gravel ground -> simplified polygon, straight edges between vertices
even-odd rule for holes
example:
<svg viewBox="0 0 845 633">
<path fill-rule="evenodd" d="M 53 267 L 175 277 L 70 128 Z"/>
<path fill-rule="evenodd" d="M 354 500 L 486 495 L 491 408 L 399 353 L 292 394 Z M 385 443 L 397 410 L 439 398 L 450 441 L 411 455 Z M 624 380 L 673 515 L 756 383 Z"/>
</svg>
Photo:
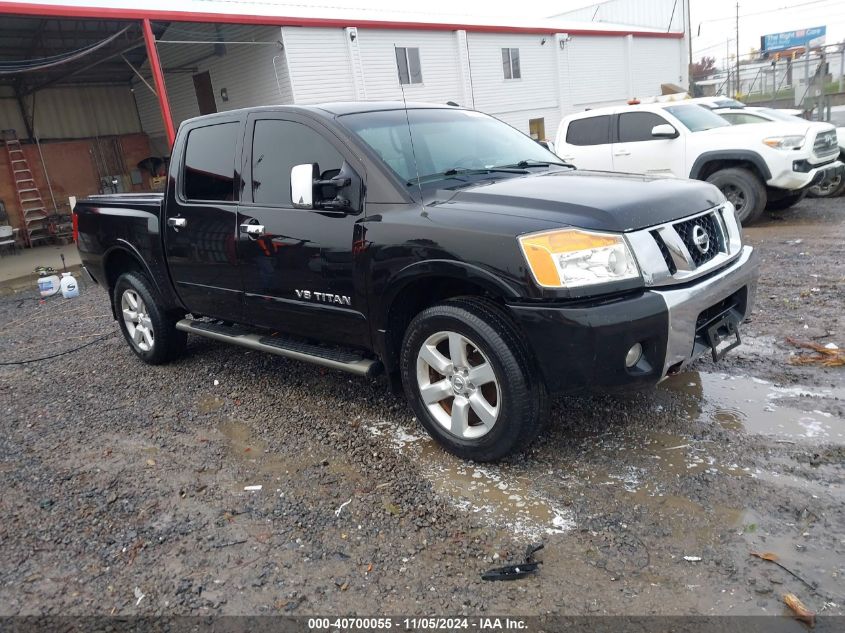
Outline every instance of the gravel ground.
<svg viewBox="0 0 845 633">
<path fill-rule="evenodd" d="M 781 595 L 790 591 L 819 613 L 845 615 L 845 386 L 844 369 L 789 364 L 796 350 L 785 337 L 845 345 L 842 326 L 845 200 L 807 201 L 745 233 L 763 257 L 756 312 L 744 330 L 745 345 L 718 366 L 707 360 L 645 395 L 569 398 L 556 402 L 550 428 L 529 452 L 496 465 L 479 466 L 454 460 L 426 439 L 402 399 L 390 395 L 383 380 L 369 381 L 192 337 L 186 357 L 171 365 L 150 368 L 137 361 L 121 338 L 102 289 L 86 286 L 80 299 L 37 301 L 31 290 L 0 298 L 0 363 L 38 357 L 107 337 L 78 352 L 32 364 L 0 366 L 0 614 L 442 614 L 786 614 Z M 528 544 L 544 542 L 540 574 L 514 583 L 483 582 L 479 574 L 493 566 L 519 561 Z M 774 552 L 795 577 L 772 563 L 749 556 L 751 551 Z"/>
</svg>

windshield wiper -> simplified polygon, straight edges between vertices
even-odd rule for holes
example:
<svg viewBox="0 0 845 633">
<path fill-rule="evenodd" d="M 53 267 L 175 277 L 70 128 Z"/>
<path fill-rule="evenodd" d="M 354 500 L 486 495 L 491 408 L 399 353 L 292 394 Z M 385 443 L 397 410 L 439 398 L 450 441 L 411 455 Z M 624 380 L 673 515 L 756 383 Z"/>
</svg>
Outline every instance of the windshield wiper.
<svg viewBox="0 0 845 633">
<path fill-rule="evenodd" d="M 525 159 L 514 164 L 498 166 L 497 168 L 510 168 L 514 167 L 518 168 L 535 167 L 547 167 L 553 165 L 570 167 L 574 167 L 571 164 L 557 161 L 544 161 L 532 159 Z"/>
<path fill-rule="evenodd" d="M 525 169 L 512 166 L 490 167 L 488 168 L 451 168 L 443 172 L 431 174 L 408 180 L 406 184 L 410 185 L 463 175 L 477 175 L 493 173 L 527 174 L 528 173 Z"/>
</svg>

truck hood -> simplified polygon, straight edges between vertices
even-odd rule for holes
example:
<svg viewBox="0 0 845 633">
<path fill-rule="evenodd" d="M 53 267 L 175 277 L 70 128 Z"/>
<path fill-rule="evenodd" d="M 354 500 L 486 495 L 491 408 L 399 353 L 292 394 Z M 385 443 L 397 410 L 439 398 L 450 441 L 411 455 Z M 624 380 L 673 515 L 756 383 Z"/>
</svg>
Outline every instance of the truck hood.
<svg viewBox="0 0 845 633">
<path fill-rule="evenodd" d="M 660 176 L 579 170 L 561 170 L 479 184 L 453 191 L 439 191 L 436 205 L 445 208 L 452 206 L 463 211 L 510 215 L 538 219 L 586 229 L 621 232 L 639 229 L 679 219 L 711 208 L 723 202 L 725 198 L 716 187 L 705 182 Z"/>
<path fill-rule="evenodd" d="M 695 136 L 702 135 L 707 135 L 715 137 L 752 138 L 761 140 L 769 137 L 795 135 L 805 135 L 809 132 L 817 133 L 823 131 L 833 130 L 834 128 L 831 124 L 820 122 L 803 121 L 788 122 L 773 121 L 769 122 L 727 126 L 693 133 Z"/>
</svg>

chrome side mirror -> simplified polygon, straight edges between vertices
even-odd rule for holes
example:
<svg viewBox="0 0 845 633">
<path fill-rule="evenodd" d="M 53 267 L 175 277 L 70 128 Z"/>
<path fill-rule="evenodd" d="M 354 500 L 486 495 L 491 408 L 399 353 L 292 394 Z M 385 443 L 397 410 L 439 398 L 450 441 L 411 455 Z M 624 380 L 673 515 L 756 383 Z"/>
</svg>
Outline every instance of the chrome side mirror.
<svg viewBox="0 0 845 633">
<path fill-rule="evenodd" d="M 303 209 L 314 209 L 314 164 L 300 164 L 292 167 L 290 176 L 291 192 L 291 198 L 293 207 Z"/>
</svg>

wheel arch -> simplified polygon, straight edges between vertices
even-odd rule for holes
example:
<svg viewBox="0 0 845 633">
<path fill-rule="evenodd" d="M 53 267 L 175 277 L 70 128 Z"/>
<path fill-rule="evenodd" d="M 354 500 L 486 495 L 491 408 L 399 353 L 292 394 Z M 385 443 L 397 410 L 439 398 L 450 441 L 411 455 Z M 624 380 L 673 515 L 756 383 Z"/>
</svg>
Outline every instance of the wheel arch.
<svg viewBox="0 0 845 633">
<path fill-rule="evenodd" d="M 722 169 L 733 167 L 742 167 L 748 169 L 760 178 L 764 185 L 772 177 L 770 169 L 761 155 L 751 150 L 731 150 L 729 151 L 717 151 L 705 152 L 698 157 L 691 168 L 689 178 L 694 179 L 705 180 L 714 173 Z"/>
<path fill-rule="evenodd" d="M 374 334 L 377 351 L 389 373 L 394 371 L 398 365 L 399 352 L 406 328 L 415 315 L 424 309 L 444 300 L 461 296 L 480 296 L 501 304 L 507 300 L 521 297 L 516 289 L 505 280 L 488 270 L 469 263 L 450 260 L 428 260 L 412 264 L 400 270 L 389 279 L 381 296 L 381 303 L 378 307 L 374 324 Z"/>
<path fill-rule="evenodd" d="M 132 244 L 124 240 L 118 240 L 118 243 L 112 246 L 104 253 L 102 266 L 105 284 L 111 299 L 113 313 L 117 319 L 113 296 L 113 290 L 118 277 L 127 272 L 138 272 L 142 274 L 148 279 L 160 296 L 165 299 L 172 295 L 161 287 L 158 279 L 152 272 L 149 266 L 140 253 Z M 168 308 L 176 306 L 167 305 Z"/>
</svg>

